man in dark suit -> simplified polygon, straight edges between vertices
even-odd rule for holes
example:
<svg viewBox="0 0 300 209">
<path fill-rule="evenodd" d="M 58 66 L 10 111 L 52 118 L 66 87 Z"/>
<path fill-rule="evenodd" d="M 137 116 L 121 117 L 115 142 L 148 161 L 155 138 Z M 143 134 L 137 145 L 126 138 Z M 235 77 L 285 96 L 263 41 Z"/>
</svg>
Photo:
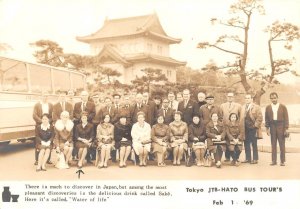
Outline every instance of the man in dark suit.
<svg viewBox="0 0 300 209">
<path fill-rule="evenodd" d="M 52 118 L 53 106 L 52 104 L 48 102 L 48 97 L 46 92 L 43 92 L 41 96 L 41 101 L 37 102 L 34 107 L 33 112 L 33 118 L 36 124 L 36 129 L 37 127 L 37 126 L 41 125 L 42 121 L 42 115 L 44 114 L 48 114 L 49 116 L 49 122 L 52 123 Z M 39 153 L 36 147 L 35 152 L 35 163 L 33 164 L 37 165 L 38 159 L 38 155 Z M 48 163 L 50 163 L 51 164 L 50 160 L 50 156 L 52 155 L 49 155 Z M 36 142 L 37 141 L 34 141 L 35 145 L 37 145 Z"/>
<path fill-rule="evenodd" d="M 53 110 L 52 117 L 54 125 L 55 123 L 58 119 L 60 119 L 61 112 L 65 111 L 69 112 L 70 118 L 72 121 L 73 117 L 73 105 L 66 101 L 66 92 L 62 91 L 59 92 L 59 96 L 58 101 L 53 107 Z"/>
<path fill-rule="evenodd" d="M 164 123 L 168 125 L 174 120 L 174 114 L 175 110 L 169 107 L 169 100 L 166 98 L 164 98 L 162 104 L 162 108 L 158 110 L 157 115 L 157 116 L 159 115 L 163 115 L 164 117 Z"/>
<path fill-rule="evenodd" d="M 148 113 L 148 109 L 146 105 L 143 102 L 143 95 L 139 93 L 136 96 L 135 100 L 135 104 L 131 106 L 131 110 L 130 112 L 132 124 L 136 123 L 137 121 L 137 113 L 141 111 L 145 113 L 145 114 L 147 118 Z"/>
<path fill-rule="evenodd" d="M 157 113 L 157 109 L 156 105 L 154 101 L 150 101 L 148 92 L 144 92 L 143 95 L 143 103 L 146 107 L 147 109 L 146 118 L 145 116 L 145 121 L 150 124 L 151 127 L 155 122 L 155 120 Z"/>
<path fill-rule="evenodd" d="M 267 132 L 267 136 L 271 135 L 272 155 L 272 162 L 270 165 L 272 166 L 277 164 L 277 139 L 279 144 L 280 150 L 280 158 L 281 162 L 280 164 L 281 166 L 285 166 L 285 137 L 287 133 L 287 131 L 289 127 L 289 121 L 288 112 L 286 106 L 282 104 L 278 103 L 278 95 L 275 91 L 270 94 L 270 99 L 272 103 L 266 107 L 265 114 L 265 125 Z"/>
<path fill-rule="evenodd" d="M 129 95 L 124 95 L 123 100 L 123 102 L 121 106 L 121 112 L 120 114 L 126 115 L 126 117 L 127 123 L 131 124 L 132 123 L 131 119 L 131 115 L 130 110 L 131 112 L 131 106 L 130 99 Z"/>
<path fill-rule="evenodd" d="M 178 107 L 178 111 L 182 112 L 183 117 L 182 120 L 188 124 L 188 125 L 192 123 L 193 113 L 194 115 L 194 107 L 195 103 L 190 99 L 190 91 L 188 89 L 184 89 L 186 90 L 183 90 L 183 101 L 179 102 Z"/>
<path fill-rule="evenodd" d="M 81 101 L 76 103 L 75 104 L 73 113 L 74 119 L 74 121 L 75 125 L 79 123 L 81 117 L 81 113 L 84 111 L 88 113 L 88 122 L 92 122 L 93 118 L 94 118 L 96 113 L 95 109 L 95 105 L 93 102 L 89 101 L 88 102 L 89 95 L 87 91 L 82 91 L 81 94 Z"/>
<path fill-rule="evenodd" d="M 118 122 L 120 113 L 121 112 L 121 108 L 122 108 L 120 103 L 121 95 L 117 93 L 116 93 L 114 94 L 113 95 L 113 106 L 112 106 L 114 114 L 113 118 L 111 118 L 111 123 L 114 124 Z"/>
</svg>

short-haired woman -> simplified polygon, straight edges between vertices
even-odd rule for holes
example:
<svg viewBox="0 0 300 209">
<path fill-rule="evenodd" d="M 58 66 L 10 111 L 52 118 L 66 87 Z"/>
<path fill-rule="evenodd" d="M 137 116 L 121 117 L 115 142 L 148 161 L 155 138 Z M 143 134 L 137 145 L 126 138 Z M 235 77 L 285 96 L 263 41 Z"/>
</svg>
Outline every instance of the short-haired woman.
<svg viewBox="0 0 300 209">
<path fill-rule="evenodd" d="M 229 116 L 229 122 L 230 123 L 226 124 L 227 146 L 228 148 L 231 156 L 233 160 L 230 165 L 234 165 L 238 166 L 238 164 L 237 162 L 239 158 L 240 154 L 242 150 L 244 138 L 244 134 L 242 134 L 244 129 L 242 125 L 239 123 L 239 119 L 237 114 L 235 113 L 231 113 Z"/>
<path fill-rule="evenodd" d="M 168 125 L 164 124 L 164 118 L 162 114 L 157 116 L 157 124 L 153 125 L 151 132 L 152 145 L 153 149 L 153 153 L 156 153 L 157 157 L 158 165 L 159 167 L 166 166 L 166 165 L 164 161 L 166 156 L 169 145 L 170 130 Z"/>
<path fill-rule="evenodd" d="M 74 136 L 75 142 L 75 146 L 78 150 L 78 155 L 79 159 L 78 164 L 78 168 L 82 168 L 83 164 L 83 162 L 87 154 L 88 149 L 91 145 L 94 138 L 93 124 L 89 123 L 88 120 L 88 113 L 84 111 L 84 112 L 81 113 L 81 121 L 75 128 L 75 132 Z"/>
<path fill-rule="evenodd" d="M 218 115 L 217 113 L 213 113 L 211 116 L 211 118 L 210 122 L 206 125 L 207 145 L 209 149 L 210 152 L 214 153 L 215 163 L 216 161 L 216 167 L 219 168 L 221 167 L 221 160 L 223 152 L 224 151 L 226 150 L 226 143 L 225 139 L 226 133 L 225 128 L 223 125 L 223 123 L 218 120 Z"/>
<path fill-rule="evenodd" d="M 100 160 L 98 166 L 98 168 L 107 168 L 108 166 L 108 161 L 110 157 L 111 153 L 112 148 L 113 150 L 114 144 L 114 127 L 110 122 L 111 118 L 109 114 L 105 114 L 107 115 L 104 115 L 103 123 L 99 124 L 97 128 L 97 137 L 96 137 L 98 141 L 98 150 L 100 150 Z"/>
<path fill-rule="evenodd" d="M 184 151 L 187 150 L 188 132 L 188 128 L 187 123 L 183 122 L 182 119 L 182 114 L 180 111 L 176 111 L 174 114 L 174 121 L 169 124 L 170 130 L 170 138 L 171 146 L 173 149 L 173 164 L 174 166 L 182 164 L 180 162 L 182 158 L 183 154 Z"/>
<path fill-rule="evenodd" d="M 201 120 L 199 115 L 195 114 L 193 117 L 193 121 L 192 122 L 189 126 L 189 147 L 191 147 L 195 153 L 196 156 L 197 166 L 204 166 L 204 156 L 205 150 L 206 132 L 205 125 L 203 121 L 204 120 Z"/>
<path fill-rule="evenodd" d="M 119 166 L 120 168 L 127 167 L 126 162 L 131 151 L 132 140 L 131 133 L 131 126 L 129 122 L 127 122 L 127 114 L 121 113 L 119 117 L 119 122 L 116 123 L 114 128 L 115 146 L 116 149 L 119 149 L 119 161 L 120 159 Z"/>
<path fill-rule="evenodd" d="M 145 113 L 143 112 L 138 112 L 137 115 L 137 121 L 133 126 L 131 132 L 133 144 L 133 148 L 136 154 L 139 156 L 140 166 L 145 166 L 147 165 L 146 161 L 151 148 L 151 129 L 150 125 L 146 122 L 145 121 Z"/>
<path fill-rule="evenodd" d="M 50 154 L 52 147 L 53 140 L 54 136 L 54 130 L 53 126 L 49 123 L 49 115 L 47 114 L 43 114 L 41 118 L 42 118 L 42 123 L 36 127 L 36 138 L 37 150 L 39 150 L 38 160 L 38 164 L 36 170 L 37 172 L 43 170 L 41 171 L 46 171 L 46 163 Z"/>
<path fill-rule="evenodd" d="M 71 159 L 72 155 L 73 145 L 73 131 L 74 123 L 70 120 L 70 116 L 68 111 L 63 111 L 60 116 L 60 119 L 56 121 L 55 126 L 55 134 L 54 143 L 58 152 L 62 152 L 64 154 L 66 163 L 65 167 L 69 169 L 69 163 Z"/>
</svg>

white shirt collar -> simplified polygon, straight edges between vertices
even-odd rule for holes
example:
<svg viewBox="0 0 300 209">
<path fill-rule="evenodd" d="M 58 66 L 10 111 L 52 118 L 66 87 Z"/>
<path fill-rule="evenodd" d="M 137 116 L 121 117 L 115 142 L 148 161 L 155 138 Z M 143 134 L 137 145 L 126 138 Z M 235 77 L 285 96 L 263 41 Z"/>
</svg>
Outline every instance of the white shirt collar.
<svg viewBox="0 0 300 209">
<path fill-rule="evenodd" d="M 49 124 L 46 126 L 44 126 L 43 122 L 41 125 L 41 129 L 45 131 L 50 128 L 50 124 Z"/>
</svg>

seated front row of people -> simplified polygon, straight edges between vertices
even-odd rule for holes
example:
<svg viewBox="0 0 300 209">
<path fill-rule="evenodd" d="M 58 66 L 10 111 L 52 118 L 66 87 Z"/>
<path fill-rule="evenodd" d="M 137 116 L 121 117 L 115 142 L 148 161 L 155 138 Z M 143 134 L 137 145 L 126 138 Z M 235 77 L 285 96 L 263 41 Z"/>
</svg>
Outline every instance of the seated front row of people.
<svg viewBox="0 0 300 209">
<path fill-rule="evenodd" d="M 75 147 L 79 150 L 78 155 L 79 159 L 77 164 L 80 169 L 84 165 L 86 156 L 88 151 L 96 141 L 96 145 L 98 152 L 96 167 L 101 168 L 107 168 L 110 157 L 111 150 L 115 149 L 119 151 L 119 168 L 126 167 L 126 162 L 133 150 L 139 161 L 140 166 L 147 166 L 148 155 L 151 151 L 156 154 L 158 166 L 166 166 L 165 160 L 171 153 L 173 160 L 173 165 L 180 165 L 184 155 L 189 147 L 194 152 L 197 166 L 204 166 L 204 155 L 206 148 L 213 154 L 217 168 L 221 167 L 221 160 L 223 152 L 228 148 L 233 159 L 232 165 L 236 165 L 242 149 L 243 133 L 242 127 L 238 121 L 238 116 L 235 114 L 230 114 L 229 119 L 229 123 L 224 125 L 218 119 L 218 115 L 215 113 L 211 115 L 211 121 L 205 126 L 199 115 L 193 115 L 193 121 L 188 127 L 186 123 L 181 120 L 182 113 L 178 111 L 174 113 L 174 121 L 168 125 L 164 123 L 164 118 L 163 114 L 158 115 L 156 124 L 151 128 L 149 124 L 145 121 L 145 115 L 142 111 L 137 113 L 137 122 L 132 126 L 127 122 L 126 115 L 120 114 L 119 120 L 114 126 L 110 122 L 110 115 L 104 115 L 103 122 L 97 126 L 97 134 L 95 136 L 92 124 L 87 122 L 87 113 L 83 112 L 81 116 L 81 121 L 75 128 L 74 135 L 74 141 Z M 69 168 L 73 147 L 73 123 L 69 118 L 69 114 L 66 110 L 61 113 L 61 119 L 56 121 L 54 128 L 49 124 L 49 117 L 45 114 L 42 118 L 42 124 L 36 129 L 40 152 L 37 171 L 46 170 L 45 164 L 47 160 L 52 147 L 56 149 L 57 153 L 63 154 L 65 161 L 65 165 L 60 165 L 60 168 Z"/>
</svg>

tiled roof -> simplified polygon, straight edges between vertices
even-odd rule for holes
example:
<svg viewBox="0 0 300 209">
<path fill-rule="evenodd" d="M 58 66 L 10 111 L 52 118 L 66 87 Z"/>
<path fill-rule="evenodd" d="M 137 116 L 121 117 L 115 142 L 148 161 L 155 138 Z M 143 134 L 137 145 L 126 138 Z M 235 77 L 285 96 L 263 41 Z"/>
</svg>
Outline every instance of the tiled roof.
<svg viewBox="0 0 300 209">
<path fill-rule="evenodd" d="M 156 14 L 148 15 L 142 16 L 132 17 L 117 19 L 105 20 L 104 24 L 102 28 L 96 32 L 90 35 L 81 37 L 77 37 L 77 40 L 88 43 L 96 40 L 116 38 L 120 37 L 136 35 L 145 34 L 150 34 L 166 41 L 170 43 L 178 43 L 182 40 L 170 37 L 164 31 Z"/>
</svg>

